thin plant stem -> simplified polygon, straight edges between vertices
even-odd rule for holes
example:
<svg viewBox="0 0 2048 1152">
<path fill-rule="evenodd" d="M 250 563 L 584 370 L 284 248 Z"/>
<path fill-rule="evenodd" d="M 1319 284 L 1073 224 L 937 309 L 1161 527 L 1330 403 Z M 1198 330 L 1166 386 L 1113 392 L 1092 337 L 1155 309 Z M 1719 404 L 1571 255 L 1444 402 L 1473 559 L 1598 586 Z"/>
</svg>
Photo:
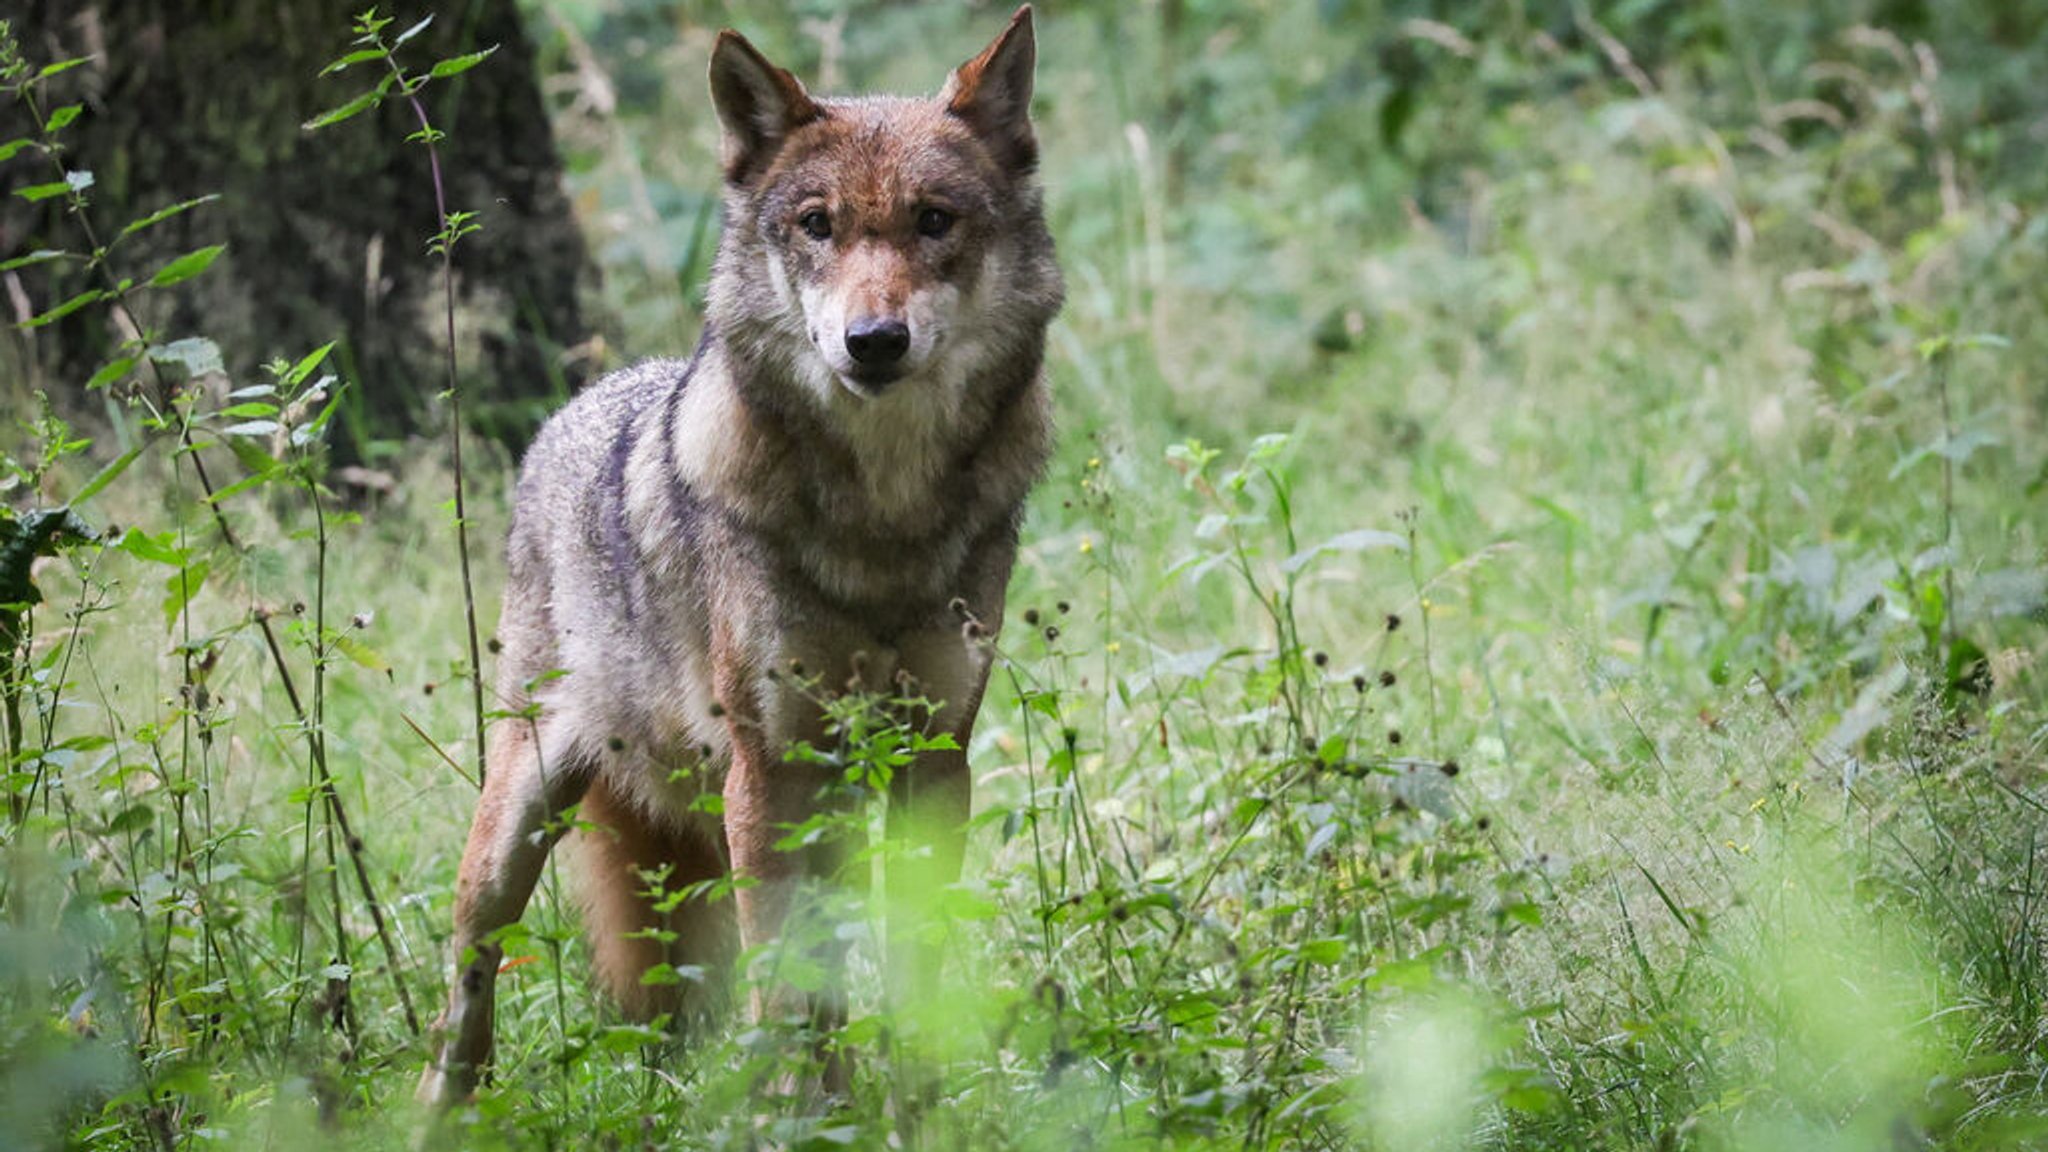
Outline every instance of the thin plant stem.
<svg viewBox="0 0 2048 1152">
<path fill-rule="evenodd" d="M 342 825 L 363 896 L 376 924 L 409 1029 L 416 1038 L 422 1034 L 407 991 L 396 945 L 384 928 L 385 921 L 362 854 L 365 847 L 359 838 L 346 832 L 346 822 L 325 753 L 324 743 L 312 739 L 313 730 L 290 669 L 266 612 L 257 611 L 253 615 L 298 725 L 308 733 L 320 784 Z M 171 390 L 148 351 L 141 326 L 125 303 L 123 288 L 104 260 L 106 250 L 85 211 L 82 193 L 72 193 L 71 211 L 95 256 L 88 262 L 108 287 L 111 310 L 143 347 L 138 360 L 149 375 L 156 395 L 167 408 L 172 406 Z M 176 423 L 180 455 L 189 458 L 216 528 L 232 552 L 243 553 L 243 545 L 227 520 L 198 446 L 192 437 L 189 419 L 181 415 Z M 46 120 L 32 93 L 22 94 L 41 136 L 46 130 Z M 61 180 L 65 174 L 61 161 L 47 153 Z"/>
</svg>

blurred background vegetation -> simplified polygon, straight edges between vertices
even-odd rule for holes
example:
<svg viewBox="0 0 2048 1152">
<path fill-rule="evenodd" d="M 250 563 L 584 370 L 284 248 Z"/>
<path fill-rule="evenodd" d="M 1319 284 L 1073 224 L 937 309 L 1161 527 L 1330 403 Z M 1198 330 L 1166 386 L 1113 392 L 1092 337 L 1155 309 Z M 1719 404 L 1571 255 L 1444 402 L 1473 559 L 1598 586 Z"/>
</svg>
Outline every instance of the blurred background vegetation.
<svg viewBox="0 0 2048 1152">
<path fill-rule="evenodd" d="M 2048 3 L 1933 0 L 1074 2 L 1041 7 L 1036 119 L 1069 298 L 1048 358 L 1064 441 L 1031 514 L 999 679 L 977 734 L 977 850 L 951 912 L 958 969 L 923 1017 L 856 1002 L 857 1099 L 833 1113 L 775 1094 L 790 1040 L 741 1025 L 665 1054 L 586 989 L 572 913 L 548 886 L 501 988 L 501 1072 L 460 1133 L 470 1146 L 1997 1149 L 2048 1145 L 2048 879 L 2042 873 L 2048 631 Z M 303 470 L 209 506 L 129 381 L 84 387 L 129 334 L 101 307 L 6 335 L 10 548 L 38 512 L 72 507 L 116 543 L 45 548 L 0 684 L 16 700 L 0 943 L 0 1146 L 397 1146 L 422 1052 L 401 999 L 435 1001 L 473 752 L 452 529 L 431 178 L 400 107 L 311 135 L 298 126 L 361 87 L 319 72 L 350 40 L 345 6 L 280 3 L 30 3 L 15 29 L 31 61 L 92 57 L 49 81 L 49 105 L 83 106 L 63 141 L 103 226 L 219 192 L 122 256 L 138 279 L 182 250 L 227 243 L 208 275 L 133 300 L 154 340 L 210 337 L 235 388 L 332 340 L 343 400 Z M 931 91 L 1006 18 L 1001 4 L 481 2 L 441 6 L 417 63 L 499 45 L 485 63 L 429 90 L 456 206 L 480 215 L 456 255 L 461 370 L 485 628 L 515 451 L 543 414 L 600 369 L 693 345 L 717 231 L 716 130 L 703 89 L 711 38 L 733 25 L 821 91 Z M 81 245 L 69 200 L 7 197 L 0 257 Z M 83 283 L 80 266 L 55 260 L 1 271 L 11 320 L 29 321 Z M 237 449 L 218 399 L 194 423 L 224 485 L 269 466 Z M 0 166 L 10 192 L 50 178 L 25 151 Z M 151 445 L 118 481 L 92 486 L 93 465 Z M 32 133 L 17 103 L 0 140 Z"/>
</svg>

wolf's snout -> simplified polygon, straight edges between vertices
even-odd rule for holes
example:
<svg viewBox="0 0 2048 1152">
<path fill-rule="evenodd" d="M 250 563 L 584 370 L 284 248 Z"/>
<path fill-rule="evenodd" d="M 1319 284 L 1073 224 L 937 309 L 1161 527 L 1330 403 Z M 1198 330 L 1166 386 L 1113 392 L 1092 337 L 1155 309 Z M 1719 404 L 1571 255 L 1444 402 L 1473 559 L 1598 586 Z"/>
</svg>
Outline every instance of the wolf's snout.
<svg viewBox="0 0 2048 1152">
<path fill-rule="evenodd" d="M 848 326 L 845 335 L 846 348 L 853 360 L 863 369 L 885 370 L 900 362 L 910 345 L 911 339 L 908 325 L 901 320 L 869 318 L 855 321 Z"/>
</svg>

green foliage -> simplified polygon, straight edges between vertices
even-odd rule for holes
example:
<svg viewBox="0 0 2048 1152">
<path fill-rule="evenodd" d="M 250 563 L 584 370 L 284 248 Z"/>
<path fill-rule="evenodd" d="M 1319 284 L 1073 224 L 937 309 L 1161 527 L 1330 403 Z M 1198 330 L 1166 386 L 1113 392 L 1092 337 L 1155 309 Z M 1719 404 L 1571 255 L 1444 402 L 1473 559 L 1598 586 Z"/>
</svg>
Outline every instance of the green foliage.
<svg viewBox="0 0 2048 1152">
<path fill-rule="evenodd" d="M 786 850 L 849 845 L 845 878 L 780 942 L 743 958 L 735 987 L 823 984 L 822 954 L 850 955 L 849 1018 L 823 1037 L 802 1019 L 623 1022 L 587 986 L 588 959 L 555 878 L 503 947 L 497 1080 L 441 1134 L 467 1147 L 2005 1149 L 2048 1141 L 2042 750 L 2048 735 L 2044 330 L 2039 5 L 1076 4 L 1044 15 L 1037 117 L 1072 299 L 1049 355 L 1066 441 L 1033 513 L 977 734 L 973 854 L 961 884 L 916 896 L 950 963 L 931 986 L 885 996 L 884 909 L 864 880 L 919 861 L 881 832 L 889 787 L 917 751 L 942 748 L 918 691 L 817 692 L 829 739 L 791 751 L 831 803 L 781 835 Z M 429 547 L 452 462 L 420 450 L 388 502 L 357 514 L 332 492 L 321 446 L 344 388 L 326 347 L 236 382 L 202 333 L 140 331 L 87 381 L 124 420 L 97 445 L 42 407 L 0 446 L 0 671 L 9 805 L 0 854 L 0 1147 L 404 1147 L 425 1120 L 404 1103 L 425 1056 L 412 1003 L 436 996 L 481 718 L 449 685 L 477 683 L 454 627 L 467 583 Z M 717 208 L 716 131 L 695 78 L 714 6 L 633 2 L 552 9 L 562 134 L 631 346 L 674 349 L 696 322 Z M 90 171 L 63 144 L 91 103 L 45 107 L 50 76 L 0 33 L 0 77 L 26 127 L 0 134 L 18 205 L 64 214 L 80 241 L 0 262 L 50 288 L 15 316 L 22 333 L 205 273 L 219 247 L 134 269 L 121 240 L 213 200 L 205 195 L 102 231 Z M 747 32 L 845 87 L 926 88 L 986 30 L 950 5 L 746 11 Z M 308 127 L 332 125 L 459 75 L 486 55 L 400 65 L 420 28 L 367 12 L 328 73 L 360 87 Z M 679 885 L 645 876 L 659 902 L 730 901 L 737 879 Z M 478 220 L 438 203 L 429 254 L 446 262 Z M 851 1061 L 848 1099 L 805 1090 L 823 1052 Z M 496 536 L 504 493 L 488 480 L 460 522 Z M 680 964 L 645 979 L 711 985 L 724 976 Z M 416 141 L 445 139 L 415 102 Z"/>
</svg>

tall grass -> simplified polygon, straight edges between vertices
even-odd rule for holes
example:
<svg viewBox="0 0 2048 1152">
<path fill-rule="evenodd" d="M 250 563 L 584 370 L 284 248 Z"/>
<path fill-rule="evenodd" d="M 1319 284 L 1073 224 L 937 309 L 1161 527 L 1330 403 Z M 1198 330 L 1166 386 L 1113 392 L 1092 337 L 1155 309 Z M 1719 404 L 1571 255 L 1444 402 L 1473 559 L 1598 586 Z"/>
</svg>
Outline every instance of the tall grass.
<svg viewBox="0 0 2048 1152">
<path fill-rule="evenodd" d="M 2011 75 L 2042 52 L 2028 10 L 1879 29 L 1858 6 L 1673 9 L 1499 7 L 1443 24 L 1344 7 L 1078 6 L 1045 19 L 1038 116 L 1071 300 L 1048 357 L 1066 434 L 1033 512 L 976 744 L 975 846 L 963 884 L 935 895 L 952 962 L 919 1002 L 886 1004 L 875 906 L 856 892 L 837 935 L 851 944 L 853 1097 L 836 1109 L 784 1089 L 812 1046 L 777 1023 L 722 1022 L 682 1040 L 619 1019 L 589 988 L 572 914 L 546 887 L 500 977 L 498 1078 L 446 1135 L 468 1146 L 1136 1148 L 2017 1148 L 2048 1141 L 2042 849 L 2044 566 L 2040 180 L 2012 158 Z M 423 449 L 384 505 L 338 511 L 288 433 L 268 457 L 304 467 L 206 504 L 173 433 L 97 488 L 61 426 L 44 420 L 9 443 L 16 510 L 71 508 L 119 543 L 71 546 L 37 562 L 7 671 L 10 798 L 0 951 L 0 1146 L 397 1146 L 421 1120 L 406 1101 L 423 1057 L 400 996 L 437 997 L 455 861 L 474 794 L 461 577 L 444 559 L 450 462 Z M 707 262 L 716 132 L 696 83 L 709 17 L 569 4 L 546 12 L 569 60 L 560 130 L 630 348 L 652 353 L 686 346 Z M 986 31 L 950 8 L 914 5 L 813 24 L 766 10 L 741 15 L 763 46 L 863 87 L 928 88 Z M 907 738 L 877 703 L 818 762 L 887 765 Z M 476 537 L 501 536 L 508 459 L 469 458 Z M 228 445 L 231 402 L 190 388 L 166 426 Z M 317 420 L 312 368 L 260 398 L 283 430 Z M 477 603 L 495 604 L 495 553 L 477 554 Z M 236 481 L 267 466 L 208 448 Z M 209 542 L 216 511 L 245 547 Z"/>
</svg>

